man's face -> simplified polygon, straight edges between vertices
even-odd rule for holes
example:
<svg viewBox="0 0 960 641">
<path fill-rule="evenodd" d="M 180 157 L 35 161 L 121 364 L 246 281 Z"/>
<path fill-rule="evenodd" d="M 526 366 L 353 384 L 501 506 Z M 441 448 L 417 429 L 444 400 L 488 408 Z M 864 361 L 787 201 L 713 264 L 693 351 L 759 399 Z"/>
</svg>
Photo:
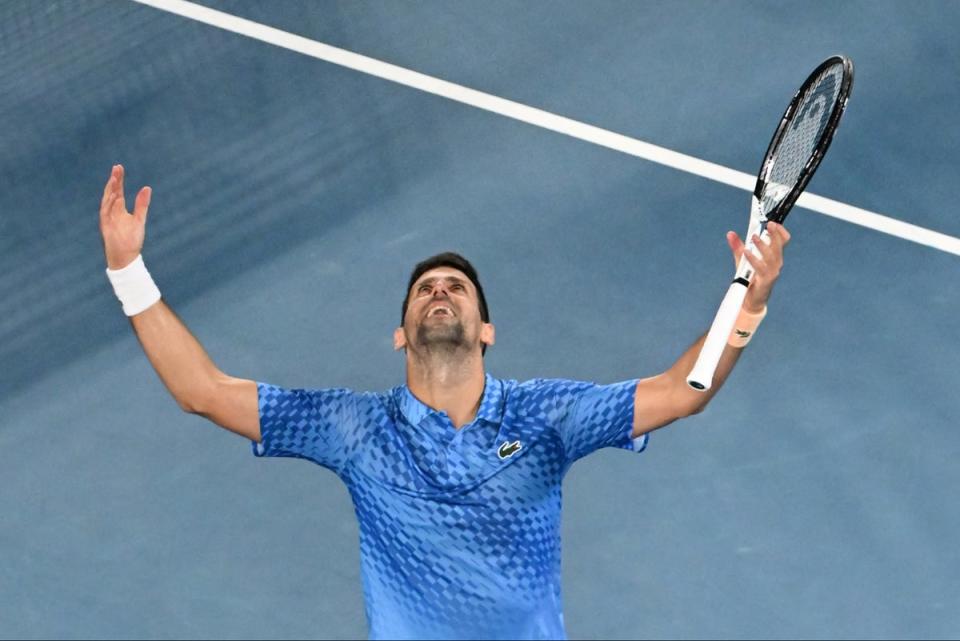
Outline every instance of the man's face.
<svg viewBox="0 0 960 641">
<path fill-rule="evenodd" d="M 428 351 L 438 350 L 449 351 L 480 349 L 481 344 L 493 344 L 493 326 L 482 322 L 476 288 L 466 275 L 458 270 L 448 267 L 440 267 L 426 272 L 419 277 L 408 293 L 408 304 L 403 326 L 395 332 L 394 343 L 396 349 L 405 348 Z"/>
</svg>

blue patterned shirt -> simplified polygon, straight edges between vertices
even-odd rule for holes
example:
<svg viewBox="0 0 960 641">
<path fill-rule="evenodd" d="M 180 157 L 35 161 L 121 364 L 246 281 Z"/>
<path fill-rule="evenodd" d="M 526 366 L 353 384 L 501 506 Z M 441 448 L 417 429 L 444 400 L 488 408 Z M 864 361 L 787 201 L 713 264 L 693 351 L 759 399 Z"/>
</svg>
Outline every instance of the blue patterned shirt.
<svg viewBox="0 0 960 641">
<path fill-rule="evenodd" d="M 289 390 L 258 382 L 261 442 L 253 444 L 255 455 L 305 458 L 334 471 L 348 486 L 359 522 L 362 579 L 371 638 L 522 639 L 565 639 L 561 599 L 560 539 L 561 481 L 574 461 L 600 448 L 610 446 L 643 451 L 648 437 L 631 439 L 636 380 L 606 386 L 563 380 L 535 380 L 521 383 L 487 376 L 481 404 L 474 421 L 456 430 L 446 413 L 430 409 L 402 385 L 384 393 L 359 393 L 344 389 Z"/>
</svg>

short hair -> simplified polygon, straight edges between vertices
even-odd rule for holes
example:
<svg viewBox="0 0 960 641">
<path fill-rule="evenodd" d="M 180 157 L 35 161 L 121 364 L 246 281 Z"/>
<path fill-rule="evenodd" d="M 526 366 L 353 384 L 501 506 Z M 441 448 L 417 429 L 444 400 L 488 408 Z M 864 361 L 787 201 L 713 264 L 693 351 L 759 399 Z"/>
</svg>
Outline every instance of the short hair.
<svg viewBox="0 0 960 641">
<path fill-rule="evenodd" d="M 468 260 L 459 254 L 452 252 L 444 252 L 430 257 L 418 263 L 412 271 L 402 306 L 401 327 L 404 322 L 411 290 L 416 281 L 426 272 L 439 267 L 450 267 L 463 273 L 473 284 L 477 291 L 480 315 L 483 323 L 490 323 L 490 318 L 486 299 L 475 268 Z M 485 352 L 486 344 L 481 350 Z"/>
</svg>

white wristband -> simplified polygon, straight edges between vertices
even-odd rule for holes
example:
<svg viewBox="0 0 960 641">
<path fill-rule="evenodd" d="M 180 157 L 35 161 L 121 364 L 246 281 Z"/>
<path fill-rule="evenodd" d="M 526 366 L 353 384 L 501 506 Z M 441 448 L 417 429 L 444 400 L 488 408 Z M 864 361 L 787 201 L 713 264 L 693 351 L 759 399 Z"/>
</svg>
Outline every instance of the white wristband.
<svg viewBox="0 0 960 641">
<path fill-rule="evenodd" d="M 128 316 L 133 316 L 142 312 L 160 300 L 161 296 L 160 292 L 146 268 L 141 255 L 138 255 L 136 259 L 126 266 L 118 270 L 107 269 L 106 274 L 112 285 L 115 293 L 122 304 L 124 313 Z"/>
</svg>

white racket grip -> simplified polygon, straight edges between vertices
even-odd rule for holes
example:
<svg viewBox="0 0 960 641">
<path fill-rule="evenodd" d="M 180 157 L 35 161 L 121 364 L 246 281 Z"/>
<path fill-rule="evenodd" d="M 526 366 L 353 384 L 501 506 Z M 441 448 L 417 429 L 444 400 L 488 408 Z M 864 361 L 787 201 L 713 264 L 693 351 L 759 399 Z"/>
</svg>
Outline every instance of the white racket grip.
<svg viewBox="0 0 960 641">
<path fill-rule="evenodd" d="M 714 319 L 696 362 L 686 380 L 689 386 L 693 389 L 704 392 L 711 388 L 714 374 L 736 320 L 740 312 L 748 287 L 740 281 L 734 281 L 728 289 Z"/>
</svg>

